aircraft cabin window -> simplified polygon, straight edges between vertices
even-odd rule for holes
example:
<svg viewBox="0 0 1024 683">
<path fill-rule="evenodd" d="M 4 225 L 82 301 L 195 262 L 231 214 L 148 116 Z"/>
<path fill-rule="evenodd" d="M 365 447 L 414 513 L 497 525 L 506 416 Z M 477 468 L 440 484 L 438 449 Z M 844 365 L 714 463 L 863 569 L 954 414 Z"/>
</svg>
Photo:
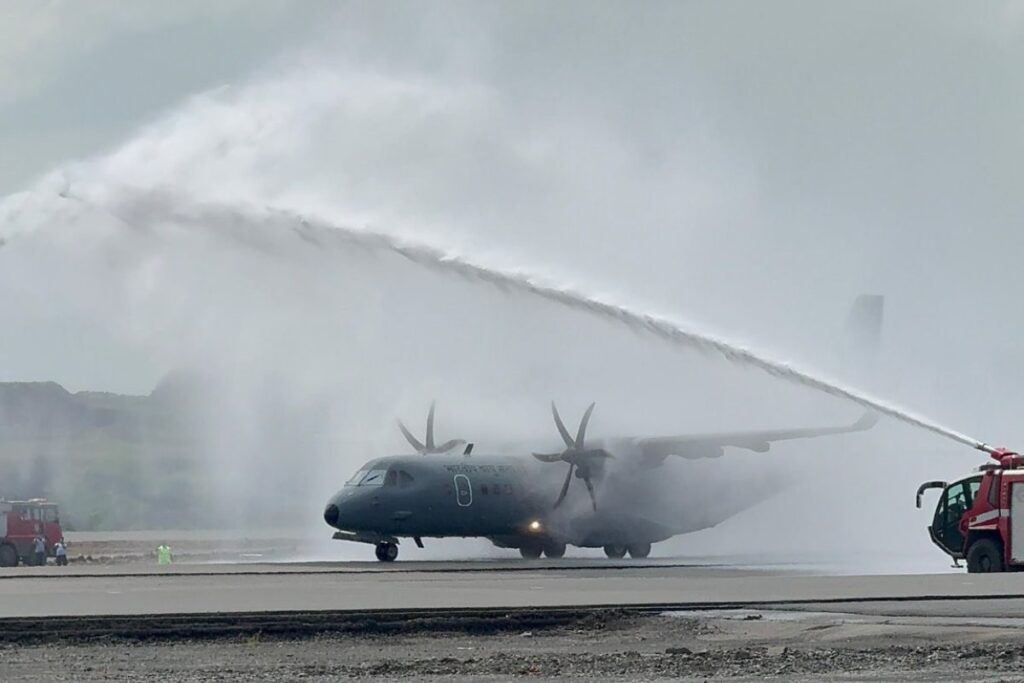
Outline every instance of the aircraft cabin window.
<svg viewBox="0 0 1024 683">
<path fill-rule="evenodd" d="M 385 482 L 386 470 L 380 469 L 382 470 L 373 470 L 367 473 L 365 477 L 359 482 L 358 486 L 368 486 L 379 487 L 383 486 Z"/>
<path fill-rule="evenodd" d="M 489 491 L 488 487 L 486 484 L 481 486 L 481 494 L 484 495 L 488 495 Z"/>
</svg>

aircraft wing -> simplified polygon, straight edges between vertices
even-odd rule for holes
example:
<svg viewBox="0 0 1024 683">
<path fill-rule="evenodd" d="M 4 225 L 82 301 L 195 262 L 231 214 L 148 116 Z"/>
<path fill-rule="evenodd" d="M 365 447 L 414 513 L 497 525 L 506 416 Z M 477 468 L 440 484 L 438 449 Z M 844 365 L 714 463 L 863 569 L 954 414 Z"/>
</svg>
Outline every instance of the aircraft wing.
<svg viewBox="0 0 1024 683">
<path fill-rule="evenodd" d="M 773 442 L 780 441 L 812 438 L 867 430 L 874 426 L 878 420 L 877 414 L 867 413 L 853 424 L 843 426 L 715 433 L 660 437 L 637 437 L 629 440 L 634 456 L 638 456 L 645 464 L 656 466 L 670 455 L 691 459 L 718 457 L 722 455 L 725 447 L 735 447 L 757 452 L 767 452 Z"/>
</svg>

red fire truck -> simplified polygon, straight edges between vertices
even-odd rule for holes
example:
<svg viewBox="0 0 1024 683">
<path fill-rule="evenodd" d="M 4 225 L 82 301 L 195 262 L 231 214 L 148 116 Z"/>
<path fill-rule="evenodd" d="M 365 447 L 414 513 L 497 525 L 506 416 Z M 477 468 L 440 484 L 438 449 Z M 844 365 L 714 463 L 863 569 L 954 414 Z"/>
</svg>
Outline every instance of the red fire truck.
<svg viewBox="0 0 1024 683">
<path fill-rule="evenodd" d="M 994 449 L 980 443 L 978 448 L 990 453 L 996 462 L 982 465 L 977 472 L 953 482 L 933 481 L 922 484 L 917 491 L 917 507 L 921 508 L 923 492 L 932 488 L 942 489 L 929 532 L 934 543 L 956 560 L 965 559 L 969 573 L 1016 571 L 1024 569 L 1024 456 L 1002 449 Z"/>
<path fill-rule="evenodd" d="M 0 567 L 14 567 L 20 562 L 27 564 L 34 564 L 33 541 L 38 536 L 42 536 L 46 542 L 47 555 L 52 557 L 54 544 L 64 538 L 60 523 L 58 505 L 42 499 L 33 499 L 26 501 L 0 501 Z"/>
</svg>

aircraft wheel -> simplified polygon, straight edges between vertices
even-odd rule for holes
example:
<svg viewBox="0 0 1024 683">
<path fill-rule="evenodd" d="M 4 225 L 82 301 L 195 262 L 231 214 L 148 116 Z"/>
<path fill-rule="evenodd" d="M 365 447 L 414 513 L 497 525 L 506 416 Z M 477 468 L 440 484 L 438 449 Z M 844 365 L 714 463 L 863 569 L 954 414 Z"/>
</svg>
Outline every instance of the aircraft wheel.
<svg viewBox="0 0 1024 683">
<path fill-rule="evenodd" d="M 19 559 L 16 549 L 10 545 L 6 544 L 1 546 L 0 547 L 0 566 L 7 567 L 12 567 L 17 566 Z"/>
<path fill-rule="evenodd" d="M 543 547 L 543 552 L 546 557 L 554 559 L 562 558 L 565 554 L 566 550 L 566 544 L 554 542 L 550 542 Z"/>
<path fill-rule="evenodd" d="M 522 545 L 519 549 L 521 556 L 525 559 L 538 559 L 542 553 L 542 547 L 539 545 L 531 545 Z"/>
<path fill-rule="evenodd" d="M 607 557 L 613 559 L 620 559 L 624 557 L 627 551 L 626 546 L 612 544 L 604 546 L 604 551 Z"/>
<path fill-rule="evenodd" d="M 632 544 L 627 547 L 629 554 L 632 558 L 642 559 L 648 557 L 651 551 L 651 543 L 640 543 L 638 544 Z"/>
<path fill-rule="evenodd" d="M 383 562 L 393 562 L 398 556 L 398 546 L 393 543 L 378 543 L 375 552 L 377 559 Z"/>
</svg>

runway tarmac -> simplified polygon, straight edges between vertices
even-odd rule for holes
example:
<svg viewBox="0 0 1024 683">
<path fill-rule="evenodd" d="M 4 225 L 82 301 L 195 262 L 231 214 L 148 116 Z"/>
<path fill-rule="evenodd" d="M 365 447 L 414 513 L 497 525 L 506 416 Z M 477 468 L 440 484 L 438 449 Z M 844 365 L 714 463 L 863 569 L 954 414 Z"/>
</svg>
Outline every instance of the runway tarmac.
<svg viewBox="0 0 1024 683">
<path fill-rule="evenodd" d="M 944 680 L 1024 680 L 1024 574 L 838 575 L 791 568 L 698 563 L 679 558 L 641 561 L 586 559 L 527 561 L 292 563 L 270 564 L 93 565 L 19 568 L 0 572 L 0 652 L 6 680 L 54 680 L 71 668 L 85 680 L 130 680 L 155 677 L 171 681 L 240 679 L 253 681 L 366 679 L 371 680 L 593 680 L 740 679 L 907 681 Z"/>
<path fill-rule="evenodd" d="M 610 606 L 645 606 L 669 609 L 688 609 L 796 603 L 803 604 L 870 601 L 908 615 L 914 613 L 1017 618 L 1024 603 L 1024 574 L 967 575 L 961 574 L 870 576 L 814 576 L 799 572 L 673 563 L 669 561 L 594 561 L 558 562 L 412 562 L 384 565 L 379 563 L 214 565 L 39 568 L 22 568 L 0 572 L 0 618 L 23 617 L 349 611 L 376 610 L 475 609 Z"/>
</svg>

